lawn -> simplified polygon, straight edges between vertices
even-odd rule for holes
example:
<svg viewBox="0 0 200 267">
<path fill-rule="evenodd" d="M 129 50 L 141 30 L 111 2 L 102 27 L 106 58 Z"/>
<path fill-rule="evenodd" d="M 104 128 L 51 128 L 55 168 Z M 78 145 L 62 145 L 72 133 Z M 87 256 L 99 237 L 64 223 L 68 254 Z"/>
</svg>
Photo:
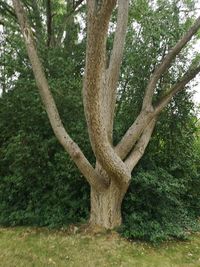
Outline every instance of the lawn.
<svg viewBox="0 0 200 267">
<path fill-rule="evenodd" d="M 165 243 L 156 247 L 151 245 L 139 242 L 129 242 L 119 237 L 116 233 L 100 234 L 77 233 L 62 231 L 55 231 L 46 229 L 24 228 L 19 227 L 17 228 L 0 228 L 0 266 L 5 267 L 27 267 L 32 266 L 41 267 L 49 266 L 68 267 L 72 266 L 77 267 L 94 267 L 99 266 L 118 267 L 122 266 L 139 267 L 200 267 L 200 234 L 195 234 L 190 240 L 183 242 L 171 242 Z"/>
</svg>

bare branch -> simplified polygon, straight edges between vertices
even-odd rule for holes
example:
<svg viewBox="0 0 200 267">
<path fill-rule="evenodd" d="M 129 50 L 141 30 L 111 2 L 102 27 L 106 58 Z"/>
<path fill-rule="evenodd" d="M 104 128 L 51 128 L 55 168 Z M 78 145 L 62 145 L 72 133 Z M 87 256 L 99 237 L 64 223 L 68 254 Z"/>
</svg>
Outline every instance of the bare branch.
<svg viewBox="0 0 200 267">
<path fill-rule="evenodd" d="M 183 89 L 184 89 L 185 85 L 193 79 L 200 71 L 200 66 L 198 67 L 190 70 L 183 76 L 181 80 L 174 85 L 168 92 L 157 104 L 151 111 L 148 111 L 142 110 L 135 121 L 127 131 L 121 140 L 115 148 L 115 150 L 119 157 L 122 159 L 126 158 L 126 157 L 139 138 L 145 128 L 153 118 L 159 114 L 170 101 L 174 95 Z"/>
<path fill-rule="evenodd" d="M 82 4 L 84 0 L 80 0 L 76 1 L 76 2 L 73 6 L 73 11 L 71 12 L 73 12 Z"/>
<path fill-rule="evenodd" d="M 132 171 L 139 161 L 143 155 L 148 144 L 152 135 L 156 123 L 156 119 L 154 118 L 148 125 L 143 132 L 140 138 L 132 151 L 128 157 L 125 161 L 125 163 L 129 169 L 131 171 Z"/>
<path fill-rule="evenodd" d="M 31 62 L 34 74 L 36 81 L 43 103 L 45 107 L 53 130 L 56 136 L 60 143 L 69 154 L 76 164 L 89 183 L 96 188 L 100 188 L 104 187 L 107 181 L 106 181 L 99 177 L 82 152 L 78 146 L 70 137 L 67 133 L 63 125 L 60 117 L 55 103 L 49 88 L 47 80 L 44 72 L 34 44 L 34 40 L 32 34 L 25 12 L 22 5 L 19 0 L 13 0 L 13 3 L 24 38 L 25 43 L 29 58 Z"/>
<path fill-rule="evenodd" d="M 154 116 L 154 115 L 153 111 L 149 112 L 143 111 L 142 110 L 134 122 L 127 131 L 121 140 L 117 145 L 115 148 L 115 151 L 117 154 L 122 160 L 125 159 L 128 154 L 132 149 L 132 148 L 135 144 L 141 135 L 143 131 L 148 124 L 152 119 Z"/>
<path fill-rule="evenodd" d="M 192 9 L 179 9 L 179 12 L 187 13 L 187 14 L 191 12 L 194 12 L 200 10 L 200 8 L 194 8 Z"/>
<path fill-rule="evenodd" d="M 116 87 L 116 84 L 114 84 L 118 81 L 120 68 L 122 60 L 124 47 L 125 40 L 127 27 L 128 19 L 129 0 L 120 0 L 118 6 L 117 24 L 116 29 L 111 57 L 108 71 L 109 73 L 109 78 L 114 80 L 114 81 L 110 81 L 110 83 L 112 82 L 114 87 Z"/>
<path fill-rule="evenodd" d="M 124 48 L 126 33 L 128 18 L 128 14 L 129 0 L 120 0 L 118 6 L 117 24 L 116 29 L 113 46 L 108 71 L 106 77 L 106 81 L 107 83 L 105 87 L 105 91 L 106 99 L 105 98 L 106 121 L 107 125 L 106 126 L 108 132 L 108 136 L 110 140 L 111 143 L 112 141 L 113 124 L 116 99 L 117 93 L 117 85 L 119 77 L 120 69 L 123 56 L 123 52 Z"/>
<path fill-rule="evenodd" d="M 161 77 L 164 72 L 167 71 L 170 66 L 172 62 L 182 49 L 191 39 L 196 33 L 200 28 L 200 17 L 198 17 L 193 25 L 186 33 L 177 43 L 169 52 L 163 60 L 162 62 L 156 69 L 153 73 L 150 79 L 146 89 L 145 96 L 143 102 L 143 109 L 147 109 L 151 108 L 152 103 L 152 99 L 154 91 L 155 88 L 158 81 Z"/>
<path fill-rule="evenodd" d="M 157 104 L 155 108 L 155 114 L 158 115 L 167 105 L 173 97 L 176 94 L 180 91 L 184 89 L 187 84 L 193 79 L 194 79 L 197 74 L 200 73 L 200 66 L 197 67 L 189 70 L 185 73 L 185 74 L 181 79 L 181 80 L 171 87 L 171 88 L 167 93 Z"/>
<path fill-rule="evenodd" d="M 157 67 L 152 76 L 147 86 L 145 95 L 143 103 L 143 107 L 142 110 L 135 121 L 127 131 L 121 140 L 115 148 L 116 153 L 120 156 L 121 160 L 125 158 L 131 150 L 134 145 L 137 141 L 144 129 L 154 116 L 160 112 L 159 109 L 162 109 L 162 105 L 166 105 L 171 99 L 170 95 L 166 96 L 165 100 L 163 100 L 163 104 L 158 106 L 155 113 L 152 104 L 152 98 L 154 91 L 156 85 L 161 76 L 169 67 L 171 63 L 176 56 L 192 37 L 196 33 L 200 27 L 200 16 L 190 29 L 178 42 L 174 47 L 166 56 L 163 60 L 161 64 Z M 179 87 L 184 84 L 184 86 L 188 83 L 187 78 L 183 83 L 176 85 Z M 179 91 L 181 89 L 176 89 Z M 192 76 L 190 80 L 193 78 Z"/>
</svg>

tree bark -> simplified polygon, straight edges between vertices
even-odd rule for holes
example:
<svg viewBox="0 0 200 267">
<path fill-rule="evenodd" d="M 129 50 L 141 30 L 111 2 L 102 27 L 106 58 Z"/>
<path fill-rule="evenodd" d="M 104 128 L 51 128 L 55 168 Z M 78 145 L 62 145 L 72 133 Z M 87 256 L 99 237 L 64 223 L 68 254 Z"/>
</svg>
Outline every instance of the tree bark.
<svg viewBox="0 0 200 267">
<path fill-rule="evenodd" d="M 98 191 L 92 187 L 91 188 L 91 204 L 90 221 L 90 225 L 95 226 L 99 226 L 103 228 L 110 229 L 112 229 L 120 226 L 122 222 L 121 209 L 121 204 L 128 187 L 124 188 L 119 187 L 114 181 L 115 180 L 111 179 L 111 183 L 109 187 L 106 189 L 102 191 Z"/>
<path fill-rule="evenodd" d="M 200 16 L 190 29 L 168 54 L 154 72 L 147 86 L 142 109 L 135 121 L 130 127 L 116 147 L 114 148 L 112 144 L 112 132 L 117 88 L 117 84 L 122 58 L 126 32 L 128 13 L 128 0 L 122 0 L 118 1 L 118 5 L 116 0 L 105 0 L 99 1 L 91 0 L 87 0 L 87 38 L 86 61 L 85 73 L 83 90 L 84 106 L 90 140 L 96 159 L 96 169 L 91 165 L 79 147 L 71 138 L 65 130 L 49 87 L 45 73 L 40 60 L 38 56 L 31 27 L 29 25 L 25 11 L 20 0 L 13 0 L 14 7 L 16 12 L 32 67 L 36 82 L 53 130 L 57 138 L 63 147 L 69 154 L 91 186 L 91 209 L 90 224 L 99 226 L 108 229 L 112 229 L 121 225 L 122 220 L 121 213 L 121 205 L 131 179 L 131 172 L 142 156 L 149 142 L 158 116 L 174 95 L 184 88 L 200 71 L 200 66 L 198 65 L 189 69 L 182 78 L 173 85 L 162 99 L 153 107 L 152 100 L 155 87 L 163 73 L 170 67 L 172 62 L 192 37 L 200 28 Z M 118 6 L 118 16 L 116 32 L 109 68 L 106 67 L 106 44 L 111 14 L 116 6 Z"/>
</svg>

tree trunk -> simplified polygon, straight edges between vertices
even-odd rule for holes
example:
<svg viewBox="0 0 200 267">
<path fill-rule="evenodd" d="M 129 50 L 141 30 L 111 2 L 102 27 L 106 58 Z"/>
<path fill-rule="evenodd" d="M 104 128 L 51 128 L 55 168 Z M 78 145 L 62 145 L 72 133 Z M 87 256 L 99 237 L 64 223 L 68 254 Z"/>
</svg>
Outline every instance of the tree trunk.
<svg viewBox="0 0 200 267">
<path fill-rule="evenodd" d="M 106 189 L 102 191 L 96 191 L 92 186 L 91 189 L 91 206 L 90 221 L 90 225 L 95 226 L 99 226 L 108 229 L 112 229 L 121 225 L 122 221 L 121 212 L 121 206 L 123 198 L 125 194 L 126 190 L 119 187 L 116 183 L 111 180 L 111 182 L 110 186 Z"/>
<path fill-rule="evenodd" d="M 112 144 L 112 136 L 114 113 L 120 68 L 121 65 L 128 18 L 128 5 L 130 1 L 126 0 L 107 0 L 101 1 L 87 0 L 87 38 L 86 61 L 84 76 L 84 90 L 83 94 L 84 100 L 84 108 L 88 127 L 88 131 L 92 148 L 97 160 L 97 167 L 94 169 L 85 156 L 79 147 L 71 138 L 64 127 L 49 87 L 47 79 L 41 62 L 38 56 L 34 34 L 30 26 L 21 0 L 13 0 L 14 7 L 16 12 L 31 63 L 38 88 L 45 107 L 53 130 L 60 143 L 69 154 L 91 186 L 91 209 L 90 224 L 110 229 L 120 226 L 122 221 L 121 214 L 121 204 L 131 179 L 131 172 L 142 156 L 149 142 L 157 117 L 166 106 L 176 93 L 184 89 L 185 85 L 189 83 L 200 71 L 200 65 L 191 65 L 183 76 L 167 89 L 163 97 L 158 100 L 153 106 L 153 98 L 157 84 L 162 76 L 170 67 L 173 61 L 183 48 L 197 32 L 200 28 L 200 16 L 186 33 L 168 53 L 152 74 L 146 88 L 142 108 L 135 121 L 129 128 L 115 149 Z M 109 22 L 113 11 L 116 6 L 118 6 L 118 14 L 115 37 L 110 60 L 106 65 L 106 45 L 108 37 Z M 47 32 L 51 35 L 50 27 Z M 80 4 L 83 1 L 76 1 Z M 49 5 L 52 2 L 48 0 Z"/>
</svg>

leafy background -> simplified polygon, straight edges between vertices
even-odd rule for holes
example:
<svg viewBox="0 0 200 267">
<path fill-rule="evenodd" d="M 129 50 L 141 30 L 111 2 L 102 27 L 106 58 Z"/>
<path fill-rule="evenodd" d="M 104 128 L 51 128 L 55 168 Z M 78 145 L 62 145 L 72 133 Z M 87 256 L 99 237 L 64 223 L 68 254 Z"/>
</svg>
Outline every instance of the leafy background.
<svg viewBox="0 0 200 267">
<path fill-rule="evenodd" d="M 4 91 L 0 99 L 0 224 L 5 226 L 26 225 L 61 227 L 73 223 L 86 222 L 89 215 L 89 187 L 73 163 L 54 137 L 44 109 L 37 91 L 32 72 L 18 28 L 15 18 L 5 7 L 5 2 L 0 1 L 0 8 L 3 13 L 4 21 L 4 34 L 1 49 L 1 70 L 0 83 Z M 198 219 L 200 215 L 200 152 L 199 125 L 192 99 L 191 90 L 188 86 L 185 91 L 176 96 L 161 115 L 146 153 L 133 172 L 131 185 L 123 203 L 123 226 L 118 230 L 127 238 L 133 238 L 157 242 L 174 237 L 179 238 L 186 238 L 186 232 L 198 229 Z M 194 7 L 195 1 L 185 1 L 179 6 L 176 1 L 157 1 L 156 8 L 153 1 L 131 1 L 129 24 L 123 63 L 119 85 L 114 134 L 114 143 L 118 142 L 141 108 L 143 94 L 148 80 L 155 66 L 175 43 L 191 24 L 193 20 L 192 11 Z M 38 2 L 39 14 L 33 7 L 31 2 L 23 0 L 24 4 L 29 7 L 28 14 L 37 35 L 36 41 L 48 80 L 64 124 L 71 137 L 80 145 L 87 157 L 91 162 L 95 161 L 89 142 L 82 101 L 81 94 L 85 55 L 85 30 L 75 16 L 71 16 L 66 25 L 67 32 L 65 37 L 59 45 L 53 40 L 51 46 L 47 46 L 47 35 L 44 20 L 41 24 L 40 15 L 45 15 L 46 10 L 44 1 Z M 172 67 L 162 78 L 156 89 L 155 100 L 161 95 L 167 87 L 180 77 L 187 68 L 190 56 L 186 47 Z M 57 14 L 53 20 L 53 34 L 55 38 L 66 12 L 70 12 L 70 3 L 66 8 L 62 1 L 55 1 L 52 7 L 53 11 Z M 187 8 L 191 18 L 187 17 L 184 22 L 180 18 L 181 7 Z M 108 57 L 111 50 L 113 38 L 113 34 L 111 30 L 108 42 Z M 85 17 L 85 7 L 82 5 L 80 12 L 83 21 Z M 112 19 L 116 20 L 116 13 Z"/>
</svg>

